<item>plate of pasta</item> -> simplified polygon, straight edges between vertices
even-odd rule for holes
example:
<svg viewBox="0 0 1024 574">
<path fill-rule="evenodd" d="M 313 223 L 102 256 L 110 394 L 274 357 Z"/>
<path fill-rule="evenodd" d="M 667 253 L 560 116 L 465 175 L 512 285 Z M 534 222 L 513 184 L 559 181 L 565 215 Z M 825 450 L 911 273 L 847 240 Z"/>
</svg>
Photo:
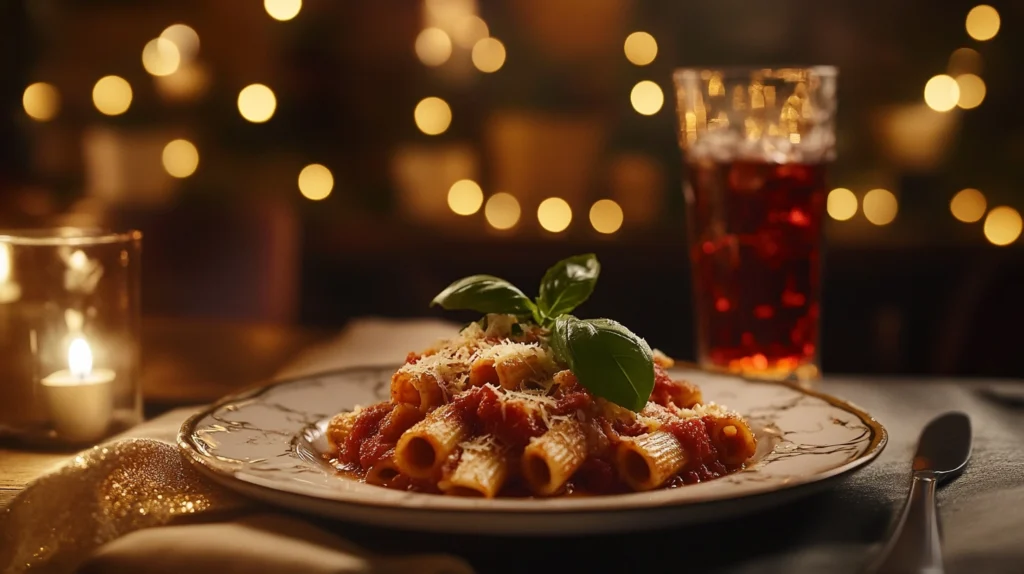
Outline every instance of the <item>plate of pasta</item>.
<svg viewBox="0 0 1024 574">
<path fill-rule="evenodd" d="M 432 301 L 443 308 L 478 311 L 481 317 L 428 348 L 411 350 L 402 365 L 357 368 L 278 382 L 226 398 L 188 419 L 179 433 L 180 448 L 211 478 L 245 494 L 298 510 L 358 522 L 411 529 L 474 533 L 551 535 L 632 530 L 717 519 L 778 504 L 828 486 L 873 460 L 886 445 L 886 430 L 866 412 L 839 399 L 786 382 L 759 381 L 676 363 L 620 324 L 607 319 L 580 319 L 570 313 L 589 297 L 601 268 L 592 254 L 560 261 L 546 273 L 535 301 L 500 278 L 481 274 L 456 281 Z"/>
</svg>

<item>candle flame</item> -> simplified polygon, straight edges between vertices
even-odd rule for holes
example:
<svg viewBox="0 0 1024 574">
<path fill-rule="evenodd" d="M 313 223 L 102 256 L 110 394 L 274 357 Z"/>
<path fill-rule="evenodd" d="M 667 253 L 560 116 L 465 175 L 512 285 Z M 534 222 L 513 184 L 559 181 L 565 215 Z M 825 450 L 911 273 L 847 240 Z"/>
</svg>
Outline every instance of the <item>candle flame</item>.
<svg viewBox="0 0 1024 574">
<path fill-rule="evenodd" d="M 0 283 L 8 281 L 11 275 L 11 248 L 9 244 L 3 243 L 5 244 L 0 244 Z"/>
<path fill-rule="evenodd" d="M 84 338 L 78 337 L 71 342 L 68 353 L 68 363 L 70 372 L 76 377 L 83 378 L 91 374 L 93 363 L 93 357 L 91 349 L 87 342 Z"/>
<path fill-rule="evenodd" d="M 80 271 L 85 269 L 88 263 L 88 258 L 85 253 L 80 250 L 77 250 L 73 252 L 69 258 L 69 267 L 77 271 Z"/>
</svg>

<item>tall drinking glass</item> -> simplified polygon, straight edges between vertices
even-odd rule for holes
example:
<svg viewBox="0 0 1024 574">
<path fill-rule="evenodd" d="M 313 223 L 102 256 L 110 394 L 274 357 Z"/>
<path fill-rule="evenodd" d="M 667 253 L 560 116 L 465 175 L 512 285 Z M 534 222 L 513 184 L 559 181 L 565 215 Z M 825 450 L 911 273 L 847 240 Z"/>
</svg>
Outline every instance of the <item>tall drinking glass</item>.
<svg viewBox="0 0 1024 574">
<path fill-rule="evenodd" d="M 767 378 L 794 378 L 805 382 L 819 377 L 819 312 L 822 223 L 826 194 L 826 164 L 834 159 L 836 92 L 836 68 L 822 66 L 803 68 L 678 69 L 674 72 L 680 144 L 687 170 L 684 188 L 688 214 L 689 245 L 697 322 L 698 362 L 703 366 Z"/>
</svg>

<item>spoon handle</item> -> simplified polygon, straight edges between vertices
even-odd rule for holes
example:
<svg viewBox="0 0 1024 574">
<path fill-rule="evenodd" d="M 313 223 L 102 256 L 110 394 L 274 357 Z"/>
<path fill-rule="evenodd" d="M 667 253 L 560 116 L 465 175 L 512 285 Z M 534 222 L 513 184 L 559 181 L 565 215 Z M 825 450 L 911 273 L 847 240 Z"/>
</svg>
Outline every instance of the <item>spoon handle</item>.
<svg viewBox="0 0 1024 574">
<path fill-rule="evenodd" d="M 936 500 L 937 477 L 931 471 L 919 471 L 914 473 L 911 487 L 906 504 L 890 540 L 883 551 L 880 560 L 871 571 L 883 574 L 940 574 L 944 573 Z"/>
</svg>

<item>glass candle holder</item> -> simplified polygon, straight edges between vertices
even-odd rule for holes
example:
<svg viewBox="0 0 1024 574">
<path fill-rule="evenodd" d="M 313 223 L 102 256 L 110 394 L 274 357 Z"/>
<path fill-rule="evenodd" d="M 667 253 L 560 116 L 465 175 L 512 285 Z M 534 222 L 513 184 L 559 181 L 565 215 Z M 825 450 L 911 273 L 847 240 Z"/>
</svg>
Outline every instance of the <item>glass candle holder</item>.
<svg viewBox="0 0 1024 574">
<path fill-rule="evenodd" d="M 72 228 L 0 231 L 0 397 L 0 437 L 29 444 L 79 445 L 92 444 L 142 421 L 142 404 L 139 377 L 140 304 L 139 299 L 141 232 L 118 233 Z"/>
</svg>

